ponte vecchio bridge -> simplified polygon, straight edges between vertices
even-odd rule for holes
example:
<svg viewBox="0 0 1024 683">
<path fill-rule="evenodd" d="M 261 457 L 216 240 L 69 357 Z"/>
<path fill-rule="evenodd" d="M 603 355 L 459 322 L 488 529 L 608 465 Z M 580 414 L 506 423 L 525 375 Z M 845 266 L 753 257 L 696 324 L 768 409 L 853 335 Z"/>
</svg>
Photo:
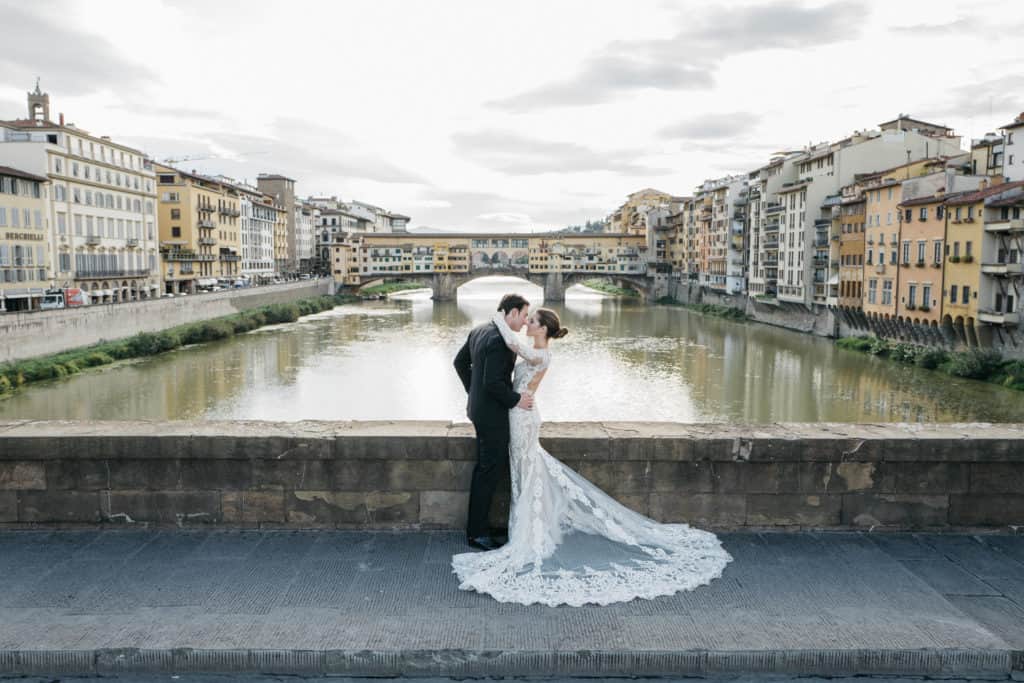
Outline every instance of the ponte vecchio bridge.
<svg viewBox="0 0 1024 683">
<path fill-rule="evenodd" d="M 355 288 L 390 281 L 418 282 L 431 289 L 434 300 L 452 300 L 460 286 L 480 277 L 499 275 L 519 277 L 543 288 L 546 301 L 562 301 L 567 288 L 588 279 L 600 278 L 636 290 L 645 298 L 653 295 L 653 278 L 648 276 L 646 238 L 642 235 L 583 233 L 504 234 L 482 233 L 351 233 L 342 241 L 331 245 L 331 269 L 336 283 Z"/>
</svg>

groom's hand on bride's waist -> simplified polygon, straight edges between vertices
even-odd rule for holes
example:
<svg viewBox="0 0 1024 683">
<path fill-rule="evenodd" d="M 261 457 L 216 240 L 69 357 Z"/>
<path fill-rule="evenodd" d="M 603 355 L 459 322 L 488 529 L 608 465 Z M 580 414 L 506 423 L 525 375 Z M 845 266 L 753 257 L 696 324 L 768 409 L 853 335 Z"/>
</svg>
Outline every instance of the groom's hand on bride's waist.
<svg viewBox="0 0 1024 683">
<path fill-rule="evenodd" d="M 529 392 L 525 392 L 521 394 L 520 400 L 516 407 L 526 410 L 531 410 L 533 406 L 533 397 Z"/>
</svg>

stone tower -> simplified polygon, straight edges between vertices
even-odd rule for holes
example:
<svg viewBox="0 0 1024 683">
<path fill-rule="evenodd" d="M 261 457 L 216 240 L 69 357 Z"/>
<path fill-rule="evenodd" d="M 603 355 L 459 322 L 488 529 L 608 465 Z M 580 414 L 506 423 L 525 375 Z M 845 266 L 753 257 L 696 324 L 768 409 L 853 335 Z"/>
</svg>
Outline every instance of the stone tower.
<svg viewBox="0 0 1024 683">
<path fill-rule="evenodd" d="M 38 77 L 34 92 L 28 92 L 28 101 L 29 119 L 36 121 L 49 121 L 49 94 L 41 92 Z"/>
</svg>

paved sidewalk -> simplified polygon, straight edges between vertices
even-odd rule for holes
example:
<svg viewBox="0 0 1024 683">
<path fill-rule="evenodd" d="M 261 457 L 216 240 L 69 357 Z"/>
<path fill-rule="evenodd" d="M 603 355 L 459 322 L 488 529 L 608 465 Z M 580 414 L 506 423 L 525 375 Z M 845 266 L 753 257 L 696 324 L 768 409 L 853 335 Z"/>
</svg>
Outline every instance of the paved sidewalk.
<svg viewBox="0 0 1024 683">
<path fill-rule="evenodd" d="M 209 673 L 374 676 L 613 676 L 773 674 L 833 676 L 864 674 L 1007 677 L 1024 669 L 1024 536 L 840 533 L 726 533 L 721 538 L 735 558 L 721 579 L 692 593 L 607 607 L 551 608 L 499 604 L 486 596 L 460 591 L 448 564 L 450 555 L 465 550 L 459 534 L 316 531 L 7 531 L 0 534 L 0 675 Z"/>
</svg>

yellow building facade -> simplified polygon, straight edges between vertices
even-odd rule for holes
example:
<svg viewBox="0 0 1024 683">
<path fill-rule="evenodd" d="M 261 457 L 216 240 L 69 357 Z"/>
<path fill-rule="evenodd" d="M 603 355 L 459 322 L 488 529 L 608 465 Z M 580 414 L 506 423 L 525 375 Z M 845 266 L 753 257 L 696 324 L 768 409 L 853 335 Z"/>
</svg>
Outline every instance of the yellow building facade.
<svg viewBox="0 0 1024 683">
<path fill-rule="evenodd" d="M 50 261 L 48 179 L 10 167 L 0 166 L 0 312 L 11 311 L 38 310 L 52 275 L 52 265 Z"/>
<path fill-rule="evenodd" d="M 240 189 L 228 183 L 183 171 L 156 163 L 158 198 L 158 221 L 162 270 L 167 294 L 194 293 L 200 288 L 216 285 L 219 280 L 232 280 L 240 274 L 241 247 L 240 228 Z"/>
</svg>

